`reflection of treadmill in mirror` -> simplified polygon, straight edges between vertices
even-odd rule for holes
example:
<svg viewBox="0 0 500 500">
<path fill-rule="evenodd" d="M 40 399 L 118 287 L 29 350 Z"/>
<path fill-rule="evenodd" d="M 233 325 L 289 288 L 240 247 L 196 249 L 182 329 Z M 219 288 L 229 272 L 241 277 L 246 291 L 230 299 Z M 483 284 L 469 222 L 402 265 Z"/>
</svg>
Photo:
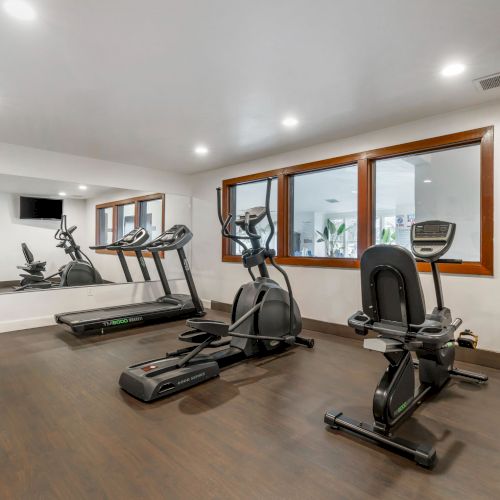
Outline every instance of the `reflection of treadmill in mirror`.
<svg viewBox="0 0 500 500">
<path fill-rule="evenodd" d="M 145 281 L 150 281 L 150 276 L 141 250 L 143 245 L 149 238 L 149 234 L 145 228 L 137 227 L 118 240 L 110 244 L 93 246 L 88 247 L 93 250 L 112 250 L 116 251 L 118 257 L 124 273 L 127 282 L 133 282 L 133 280 L 125 257 L 124 252 L 133 250 L 137 258 L 143 276 Z"/>
<path fill-rule="evenodd" d="M 148 323 L 159 322 L 204 315 L 203 306 L 198 296 L 185 252 L 184 247 L 192 238 L 192 232 L 184 225 L 175 225 L 147 244 L 143 245 L 142 249 L 151 251 L 165 295 L 153 301 L 83 311 L 64 313 L 55 316 L 56 323 L 61 324 L 74 333 L 104 333 L 113 329 L 134 327 Z M 162 263 L 159 252 L 176 250 L 180 259 L 190 294 L 172 294 Z"/>
</svg>

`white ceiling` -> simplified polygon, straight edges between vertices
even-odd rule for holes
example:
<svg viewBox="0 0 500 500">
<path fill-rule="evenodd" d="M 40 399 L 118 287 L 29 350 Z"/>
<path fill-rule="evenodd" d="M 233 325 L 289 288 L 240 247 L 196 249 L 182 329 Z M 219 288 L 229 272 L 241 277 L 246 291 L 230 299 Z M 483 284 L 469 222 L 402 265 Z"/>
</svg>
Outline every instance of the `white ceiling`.
<svg viewBox="0 0 500 500">
<path fill-rule="evenodd" d="M 66 193 L 66 198 L 83 199 L 93 198 L 112 190 L 114 193 L 119 189 L 101 186 L 88 185 L 87 190 L 83 191 L 79 189 L 79 184 L 69 182 L 18 176 L 4 174 L 0 174 L 0 191 L 3 192 L 29 196 L 35 196 L 51 198 L 62 198 L 57 194 L 61 192 Z"/>
<path fill-rule="evenodd" d="M 22 24 L 0 11 L 0 141 L 121 162 L 185 172 L 196 172 L 347 136 L 498 98 L 498 90 L 480 93 L 472 86 L 471 79 L 500 71 L 500 0 L 253 0 L 30 0 L 39 14 L 36 22 Z M 467 64 L 466 74 L 446 81 L 438 74 L 443 65 L 457 59 Z M 287 114 L 294 114 L 302 121 L 296 130 L 284 130 L 279 121 Z M 197 143 L 205 143 L 212 153 L 200 159 L 191 152 Z"/>
</svg>

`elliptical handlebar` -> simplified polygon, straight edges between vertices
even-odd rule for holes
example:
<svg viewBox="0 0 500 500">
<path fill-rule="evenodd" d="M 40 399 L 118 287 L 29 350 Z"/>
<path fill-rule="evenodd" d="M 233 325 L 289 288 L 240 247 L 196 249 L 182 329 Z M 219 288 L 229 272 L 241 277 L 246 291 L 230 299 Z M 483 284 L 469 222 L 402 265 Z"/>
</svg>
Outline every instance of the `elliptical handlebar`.
<svg viewBox="0 0 500 500">
<path fill-rule="evenodd" d="M 221 193 L 221 188 L 219 187 L 216 189 L 217 193 L 217 212 L 220 224 L 222 225 L 221 233 L 224 237 L 228 238 L 234 241 L 242 247 L 245 252 L 248 248 L 242 240 L 243 239 L 248 239 L 250 238 L 241 237 L 235 234 L 231 234 L 228 228 L 231 223 L 233 216 L 230 212 L 224 221 L 223 215 Z"/>
<path fill-rule="evenodd" d="M 272 219 L 270 207 L 270 199 L 272 183 L 272 178 L 270 177 L 267 179 L 266 198 L 265 206 L 267 219 L 270 227 L 270 233 L 266 240 L 265 247 L 268 252 L 270 250 L 269 246 L 271 241 L 274 236 L 275 232 L 275 228 L 274 223 Z"/>
</svg>

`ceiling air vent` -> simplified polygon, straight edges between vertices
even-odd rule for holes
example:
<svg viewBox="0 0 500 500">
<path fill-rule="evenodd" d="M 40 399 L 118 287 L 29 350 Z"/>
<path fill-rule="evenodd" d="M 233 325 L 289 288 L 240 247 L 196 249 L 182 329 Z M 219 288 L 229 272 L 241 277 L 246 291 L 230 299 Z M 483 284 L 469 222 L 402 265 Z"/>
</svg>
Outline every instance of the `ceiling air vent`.
<svg viewBox="0 0 500 500">
<path fill-rule="evenodd" d="M 491 89 L 500 88 L 500 73 L 495 74 L 479 78 L 473 81 L 474 84 L 478 90 L 486 91 Z"/>
</svg>

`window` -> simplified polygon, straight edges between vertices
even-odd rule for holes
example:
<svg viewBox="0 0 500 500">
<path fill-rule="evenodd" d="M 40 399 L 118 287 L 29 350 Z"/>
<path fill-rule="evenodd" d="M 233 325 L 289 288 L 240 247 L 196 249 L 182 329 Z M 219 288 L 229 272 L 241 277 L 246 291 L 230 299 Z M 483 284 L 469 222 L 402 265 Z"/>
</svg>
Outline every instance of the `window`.
<svg viewBox="0 0 500 500">
<path fill-rule="evenodd" d="M 357 164 L 320 171 L 294 175 L 290 180 L 291 208 L 292 224 L 291 222 L 290 255 L 295 256 L 341 258 L 357 258 L 357 190 L 358 186 L 357 173 Z"/>
<path fill-rule="evenodd" d="M 150 239 L 154 239 L 164 231 L 164 194 L 154 194 L 100 204 L 96 206 L 96 244 L 99 245 L 109 244 L 122 237 L 136 227 L 142 226 L 149 232 Z M 103 250 L 95 250 L 99 253 L 114 253 L 113 251 Z"/>
<path fill-rule="evenodd" d="M 267 179 L 259 181 L 240 184 L 233 186 L 231 190 L 231 212 L 235 218 L 244 214 L 247 209 L 255 207 L 265 206 L 266 199 Z M 273 179 L 271 183 L 271 190 L 270 201 L 271 217 L 274 223 L 275 228 L 275 232 L 274 236 L 270 242 L 269 247 L 277 251 L 277 180 Z M 261 240 L 264 245 L 271 231 L 267 218 L 264 218 L 256 227 L 257 232 L 261 235 Z M 240 236 L 246 236 L 245 232 L 233 223 L 230 231 Z M 241 255 L 242 249 L 236 242 L 232 242 L 232 255 Z"/>
<path fill-rule="evenodd" d="M 129 232 L 135 227 L 135 203 L 129 203 L 127 204 L 117 206 L 117 231 L 116 235 L 117 239 L 121 238 Z"/>
<path fill-rule="evenodd" d="M 277 262 L 286 265 L 321 266 L 354 268 L 359 266 L 359 257 L 370 245 L 383 243 L 401 245 L 409 248 L 411 226 L 413 222 L 432 219 L 448 220 L 457 224 L 455 241 L 447 257 L 463 259 L 463 264 L 442 264 L 442 272 L 493 275 L 493 126 L 423 140 L 264 172 L 223 181 L 223 213 L 242 214 L 246 208 L 264 203 L 266 178 L 273 177 L 272 206 L 273 219 L 276 224 L 276 234 L 272 244 L 277 253 Z M 223 239 L 222 261 L 238 261 L 240 250 L 232 243 Z M 418 263 L 419 269 L 429 271 L 428 264 Z M 261 231 L 266 234 L 264 221 Z"/>
<path fill-rule="evenodd" d="M 152 200 L 139 201 L 139 225 L 147 230 L 151 239 L 153 239 L 160 235 L 163 231 L 163 227 L 162 223 L 163 219 L 163 204 L 161 199 L 156 199 Z"/>
<path fill-rule="evenodd" d="M 100 245 L 111 244 L 113 241 L 113 210 L 112 206 L 107 208 L 101 208 L 97 210 L 97 218 L 98 224 L 97 239 L 96 244 Z"/>
<path fill-rule="evenodd" d="M 376 209 L 376 243 L 398 244 L 410 249 L 410 230 L 412 222 L 437 219 L 453 221 L 457 226 L 453 245 L 447 254 L 448 258 L 458 258 L 466 261 L 479 262 L 481 246 L 480 193 L 480 146 L 476 144 L 468 146 L 375 161 Z"/>
</svg>

